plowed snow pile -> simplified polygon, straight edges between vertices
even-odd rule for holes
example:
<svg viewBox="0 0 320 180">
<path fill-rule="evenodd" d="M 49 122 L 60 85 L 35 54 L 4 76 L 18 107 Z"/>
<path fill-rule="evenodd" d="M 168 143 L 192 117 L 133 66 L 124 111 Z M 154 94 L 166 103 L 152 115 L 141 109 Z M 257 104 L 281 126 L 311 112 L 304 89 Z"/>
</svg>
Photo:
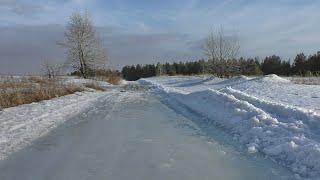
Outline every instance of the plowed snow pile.
<svg viewBox="0 0 320 180">
<path fill-rule="evenodd" d="M 253 80 L 260 82 L 269 82 L 273 83 L 271 82 L 276 83 L 289 83 L 290 81 L 290 80 L 280 77 L 274 74 L 270 74 L 272 75 L 268 75 L 256 78 Z"/>
<path fill-rule="evenodd" d="M 49 100 L 47 100 L 36 103 L 27 104 L 0 110 L 0 160 L 7 158 L 11 154 L 23 148 L 36 139 L 46 134 L 69 118 L 81 112 L 87 108 L 94 105 L 94 103 L 109 92 L 77 92 L 77 93 Z"/>
<path fill-rule="evenodd" d="M 320 117 L 319 113 L 320 99 L 320 86 L 299 85 L 291 83 L 289 80 L 273 75 L 254 78 L 238 77 L 224 80 L 216 78 L 174 77 L 161 77 L 145 79 L 140 80 L 141 83 L 154 85 L 161 93 L 199 113 L 207 117 L 216 125 L 221 127 L 235 136 L 242 144 L 246 146 L 249 153 L 255 153 L 260 152 L 274 159 L 282 165 L 287 167 L 298 176 L 306 178 L 316 179 L 320 177 Z"/>
</svg>

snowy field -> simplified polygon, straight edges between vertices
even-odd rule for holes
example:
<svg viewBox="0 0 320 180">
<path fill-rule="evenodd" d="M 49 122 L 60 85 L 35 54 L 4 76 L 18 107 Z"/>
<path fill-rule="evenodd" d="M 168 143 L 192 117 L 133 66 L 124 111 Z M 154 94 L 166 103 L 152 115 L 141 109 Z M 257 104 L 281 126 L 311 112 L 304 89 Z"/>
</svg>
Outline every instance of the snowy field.
<svg viewBox="0 0 320 180">
<path fill-rule="evenodd" d="M 215 124 L 231 134 L 244 146 L 249 153 L 262 153 L 288 168 L 299 177 L 316 179 L 320 177 L 320 86 L 316 85 L 304 85 L 294 83 L 288 79 L 282 78 L 275 75 L 269 75 L 267 76 L 250 78 L 242 76 L 229 79 L 224 79 L 205 77 L 185 77 L 181 76 L 171 77 L 157 77 L 138 80 L 142 84 L 149 84 L 156 88 L 158 93 L 182 104 L 211 120 L 211 124 Z"/>
<path fill-rule="evenodd" d="M 297 84 L 315 85 L 320 85 L 320 77 L 288 77 L 288 79 Z"/>
<path fill-rule="evenodd" d="M 110 83 L 103 81 L 98 81 L 90 79 L 84 79 L 79 77 L 73 76 L 58 76 L 55 80 L 59 82 L 67 84 L 84 85 L 90 83 L 97 83 L 101 86 L 107 87 L 110 86 Z M 39 76 L 10 76 L 0 75 L 0 83 L 5 82 L 14 82 L 21 83 L 32 82 L 32 79 L 42 79 L 45 77 Z"/>
</svg>

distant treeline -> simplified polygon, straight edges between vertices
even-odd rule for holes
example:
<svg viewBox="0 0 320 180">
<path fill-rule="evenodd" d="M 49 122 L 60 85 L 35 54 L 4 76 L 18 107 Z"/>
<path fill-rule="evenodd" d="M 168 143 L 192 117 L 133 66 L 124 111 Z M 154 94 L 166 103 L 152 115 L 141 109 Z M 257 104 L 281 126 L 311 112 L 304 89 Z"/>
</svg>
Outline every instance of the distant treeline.
<svg viewBox="0 0 320 180">
<path fill-rule="evenodd" d="M 316 76 L 320 75 L 320 51 L 314 55 L 306 56 L 302 53 L 297 55 L 293 62 L 282 60 L 280 57 L 275 55 L 266 57 L 262 62 L 257 58 L 251 59 L 253 58 L 246 59 L 242 58 L 234 60 L 219 61 L 211 60 L 206 61 L 202 60 L 192 62 L 164 63 L 165 64 L 158 63 L 155 65 L 151 64 L 143 65 L 137 65 L 127 66 L 123 67 L 122 72 L 123 77 L 127 80 L 133 81 L 142 78 L 164 75 L 194 75 L 208 73 L 221 77 L 227 77 L 239 75 L 251 75 L 274 74 L 287 76 L 291 75 L 308 76 Z"/>
<path fill-rule="evenodd" d="M 187 75 L 200 74 L 204 73 L 205 60 L 201 60 L 200 61 L 190 62 L 182 62 L 169 64 L 169 63 L 162 64 L 158 63 L 157 65 L 150 64 L 144 65 L 137 65 L 127 66 L 123 67 L 122 72 L 123 77 L 124 79 L 132 81 L 137 80 L 141 78 L 164 75 L 170 75 L 170 76 L 179 74 L 182 75 Z"/>
</svg>

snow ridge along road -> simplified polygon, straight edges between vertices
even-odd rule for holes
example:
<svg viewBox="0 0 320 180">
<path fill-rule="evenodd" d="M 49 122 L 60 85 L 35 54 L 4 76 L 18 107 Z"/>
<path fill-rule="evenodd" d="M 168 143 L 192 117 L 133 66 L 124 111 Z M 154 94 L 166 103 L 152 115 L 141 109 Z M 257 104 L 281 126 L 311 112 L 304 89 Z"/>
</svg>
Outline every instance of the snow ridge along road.
<svg viewBox="0 0 320 180">
<path fill-rule="evenodd" d="M 11 154 L 25 147 L 36 139 L 46 134 L 64 122 L 69 118 L 80 113 L 93 104 L 101 97 L 115 94 L 111 92 L 79 92 L 77 93 L 53 99 L 19 106 L 10 108 L 7 108 L 0 112 L 0 160 L 7 158 Z"/>
<path fill-rule="evenodd" d="M 288 168 L 298 176 L 308 178 L 316 179 L 320 177 L 320 146 L 319 129 L 320 119 L 319 115 L 314 111 L 275 102 L 267 101 L 244 93 L 231 87 L 219 88 L 219 90 L 201 87 L 201 90 L 193 91 L 193 85 L 187 86 L 184 83 L 183 88 L 174 87 L 175 82 L 174 78 L 168 77 L 170 83 L 155 79 L 141 79 L 140 83 L 153 85 L 161 93 L 165 93 L 182 104 L 210 119 L 217 125 L 236 137 L 240 143 L 246 146 L 249 153 L 253 153 L 260 152 L 274 159 L 279 163 Z M 282 80 L 274 83 L 291 83 L 286 81 Z M 200 84 L 194 82 L 192 84 Z"/>
<path fill-rule="evenodd" d="M 253 105 L 258 108 L 262 109 L 280 122 L 288 123 L 292 123 L 293 127 L 300 127 L 296 129 L 296 130 L 306 134 L 309 137 L 313 138 L 317 140 L 320 140 L 319 136 L 320 132 L 320 118 L 319 114 L 313 111 L 297 107 L 285 105 L 282 104 L 261 99 L 255 97 L 229 87 L 226 88 L 221 91 L 228 94 L 240 100 L 245 101 Z"/>
</svg>

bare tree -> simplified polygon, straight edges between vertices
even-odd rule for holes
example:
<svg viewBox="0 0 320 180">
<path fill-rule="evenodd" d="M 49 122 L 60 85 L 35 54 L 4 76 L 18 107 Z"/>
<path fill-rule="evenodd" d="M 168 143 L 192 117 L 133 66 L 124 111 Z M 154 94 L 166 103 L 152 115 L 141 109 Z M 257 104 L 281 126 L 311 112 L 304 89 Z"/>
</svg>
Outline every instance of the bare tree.
<svg viewBox="0 0 320 180">
<path fill-rule="evenodd" d="M 232 60 L 236 61 L 235 60 L 239 53 L 240 46 L 238 41 L 236 37 L 229 37 L 224 35 L 224 32 L 222 26 L 217 32 L 211 31 L 207 38 L 206 38 L 203 49 L 205 54 L 208 58 L 211 63 L 209 68 L 211 72 L 220 76 L 227 74 L 227 68 L 232 61 Z"/>
<path fill-rule="evenodd" d="M 44 60 L 42 64 L 44 74 L 46 74 L 44 75 L 50 79 L 53 79 L 57 77 L 60 73 L 62 66 L 59 64 L 55 64 L 51 63 L 47 60 Z"/>
<path fill-rule="evenodd" d="M 205 41 L 204 48 L 203 46 L 204 53 L 208 58 L 210 60 L 214 61 L 216 59 L 217 49 L 217 44 L 219 43 L 217 43 L 215 34 L 212 32 L 210 32 L 210 33 L 206 39 Z"/>
<path fill-rule="evenodd" d="M 92 23 L 88 13 L 82 14 L 78 12 L 74 12 L 71 16 L 65 34 L 65 41 L 59 44 L 66 48 L 68 57 L 68 62 L 75 70 L 79 71 L 84 78 L 87 78 L 90 71 L 100 68 L 104 67 L 106 60 L 106 55 L 105 50 L 102 46 L 102 42 L 100 38 L 97 34 Z"/>
</svg>

